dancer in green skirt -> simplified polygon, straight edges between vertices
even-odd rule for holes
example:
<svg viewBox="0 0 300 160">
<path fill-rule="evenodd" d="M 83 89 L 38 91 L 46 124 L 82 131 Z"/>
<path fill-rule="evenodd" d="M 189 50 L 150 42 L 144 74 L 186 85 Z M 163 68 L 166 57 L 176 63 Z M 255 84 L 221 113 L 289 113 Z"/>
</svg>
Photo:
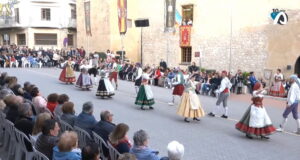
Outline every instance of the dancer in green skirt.
<svg viewBox="0 0 300 160">
<path fill-rule="evenodd" d="M 142 84 L 139 89 L 135 102 L 136 105 L 140 105 L 142 110 L 146 110 L 144 109 L 144 105 L 150 106 L 149 107 L 149 109 L 155 109 L 151 106 L 155 103 L 154 100 L 153 93 L 151 88 L 149 84 L 150 76 L 150 68 L 145 68 L 142 77 Z"/>
</svg>

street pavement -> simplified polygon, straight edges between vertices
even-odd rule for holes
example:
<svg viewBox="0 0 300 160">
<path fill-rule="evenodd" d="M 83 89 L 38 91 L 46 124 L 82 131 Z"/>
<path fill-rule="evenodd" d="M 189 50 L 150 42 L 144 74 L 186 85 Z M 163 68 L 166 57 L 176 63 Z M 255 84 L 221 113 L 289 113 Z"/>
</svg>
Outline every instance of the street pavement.
<svg viewBox="0 0 300 160">
<path fill-rule="evenodd" d="M 251 140 L 247 139 L 244 134 L 235 129 L 235 125 L 242 116 L 250 104 L 250 95 L 231 95 L 229 102 L 229 119 L 224 119 L 217 117 L 212 117 L 206 116 L 199 122 L 184 123 L 183 118 L 176 115 L 177 105 L 171 107 L 167 104 L 171 99 L 172 90 L 159 87 L 152 86 L 155 100 L 154 110 L 140 110 L 138 106 L 134 105 L 135 97 L 136 96 L 133 82 L 123 81 L 119 81 L 119 86 L 115 96 L 111 99 L 100 99 L 95 96 L 97 85 L 90 91 L 83 91 L 77 88 L 73 85 L 68 85 L 61 83 L 58 79 L 61 69 L 47 68 L 37 69 L 33 68 L 19 69 L 2 69 L 1 67 L 0 72 L 8 72 L 9 75 L 17 76 L 20 83 L 27 81 L 37 85 L 40 89 L 42 95 L 46 97 L 49 93 L 65 93 L 69 95 L 71 101 L 75 103 L 75 109 L 77 114 L 81 113 L 82 104 L 87 101 L 93 102 L 94 106 L 94 115 L 99 121 L 101 110 L 110 110 L 114 115 L 113 123 L 125 123 L 129 125 L 130 129 L 128 135 L 132 142 L 132 137 L 134 132 L 140 129 L 146 130 L 150 136 L 149 143 L 151 148 L 159 150 L 161 156 L 166 156 L 167 152 L 166 145 L 173 140 L 177 140 L 185 146 L 185 151 L 184 160 L 280 160 L 284 159 L 291 160 L 300 160 L 300 136 L 292 133 L 296 130 L 296 124 L 290 115 L 285 133 L 276 133 L 270 136 L 270 140 L 255 139 Z M 265 106 L 274 125 L 277 127 L 282 120 L 282 113 L 285 106 L 283 101 L 265 98 Z M 210 112 L 215 104 L 216 99 L 208 96 L 199 96 L 203 107 L 207 114 Z M 179 104 L 179 97 L 177 97 L 176 104 Z"/>
</svg>

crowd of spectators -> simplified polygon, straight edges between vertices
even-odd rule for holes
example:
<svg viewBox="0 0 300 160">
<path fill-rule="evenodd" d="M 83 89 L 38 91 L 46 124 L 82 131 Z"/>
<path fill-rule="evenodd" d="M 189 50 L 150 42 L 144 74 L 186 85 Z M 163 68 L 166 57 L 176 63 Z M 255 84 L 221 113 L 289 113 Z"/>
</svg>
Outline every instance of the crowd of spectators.
<svg viewBox="0 0 300 160">
<path fill-rule="evenodd" d="M 82 107 L 82 111 L 77 115 L 74 109 L 74 103 L 70 101 L 69 96 L 65 94 L 51 93 L 45 99 L 42 93 L 36 85 L 26 82 L 21 86 L 18 81 L 17 77 L 10 76 L 6 73 L 1 73 L 0 82 L 0 112 L 5 115 L 6 119 L 12 122 L 15 128 L 23 133 L 30 139 L 34 141 L 34 143 L 26 141 L 26 146 L 27 152 L 33 152 L 37 150 L 52 160 L 64 160 L 68 159 L 77 160 L 100 160 L 100 152 L 109 157 L 109 151 L 107 147 L 100 150 L 101 147 L 92 140 L 87 141 L 85 146 L 79 146 L 80 135 L 76 131 L 62 131 L 61 122 L 64 122 L 74 127 L 76 126 L 86 131 L 93 138 L 93 132 L 100 136 L 106 142 L 110 144 L 120 153 L 119 160 L 178 160 L 182 159 L 184 153 L 184 149 L 183 145 L 177 142 L 171 142 L 168 146 L 168 156 L 164 157 L 159 155 L 158 151 L 149 147 L 149 136 L 145 130 L 140 130 L 135 132 L 133 138 L 133 144 L 128 136 L 129 126 L 124 123 L 114 124 L 113 115 L 110 111 L 105 110 L 100 113 L 100 121 L 97 121 L 94 115 L 94 106 L 92 102 L 85 102 Z M 1 127 L 1 130 L 6 129 Z"/>
</svg>

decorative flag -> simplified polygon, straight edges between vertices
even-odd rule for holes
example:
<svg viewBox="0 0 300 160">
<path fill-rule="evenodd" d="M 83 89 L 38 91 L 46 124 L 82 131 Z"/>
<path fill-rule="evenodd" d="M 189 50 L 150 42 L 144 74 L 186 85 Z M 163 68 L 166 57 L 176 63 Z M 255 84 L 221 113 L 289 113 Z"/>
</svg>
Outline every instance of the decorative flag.
<svg viewBox="0 0 300 160">
<path fill-rule="evenodd" d="M 179 33 L 180 37 L 180 46 L 183 47 L 188 47 L 190 46 L 191 38 L 191 26 L 187 25 L 183 26 L 180 26 L 180 35 Z"/>
<path fill-rule="evenodd" d="M 90 13 L 90 1 L 86 1 L 88 2 L 84 2 L 85 19 L 86 33 L 88 35 L 92 36 L 91 32 L 91 28 Z"/>
<path fill-rule="evenodd" d="M 181 25 L 182 21 L 182 17 L 176 8 L 175 16 L 175 20 L 177 25 Z"/>
<path fill-rule="evenodd" d="M 67 47 L 68 43 L 68 38 L 66 38 L 68 37 L 64 38 L 63 42 L 63 46 L 66 47 Z"/>
<path fill-rule="evenodd" d="M 119 30 L 120 34 L 125 34 L 127 30 L 127 0 L 118 0 L 118 20 Z"/>
</svg>

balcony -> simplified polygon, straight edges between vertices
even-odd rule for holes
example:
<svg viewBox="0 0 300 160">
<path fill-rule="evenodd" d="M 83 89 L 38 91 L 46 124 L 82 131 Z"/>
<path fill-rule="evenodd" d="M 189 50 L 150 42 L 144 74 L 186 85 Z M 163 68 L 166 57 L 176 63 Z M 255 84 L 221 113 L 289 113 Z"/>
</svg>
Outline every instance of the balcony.
<svg viewBox="0 0 300 160">
<path fill-rule="evenodd" d="M 11 28 L 16 27 L 20 27 L 22 26 L 18 23 L 14 21 L 16 20 L 13 18 L 8 18 L 6 19 L 0 19 L 0 28 Z"/>
<path fill-rule="evenodd" d="M 77 24 L 76 19 L 70 18 L 69 19 L 68 24 L 68 28 L 77 28 Z"/>
</svg>

